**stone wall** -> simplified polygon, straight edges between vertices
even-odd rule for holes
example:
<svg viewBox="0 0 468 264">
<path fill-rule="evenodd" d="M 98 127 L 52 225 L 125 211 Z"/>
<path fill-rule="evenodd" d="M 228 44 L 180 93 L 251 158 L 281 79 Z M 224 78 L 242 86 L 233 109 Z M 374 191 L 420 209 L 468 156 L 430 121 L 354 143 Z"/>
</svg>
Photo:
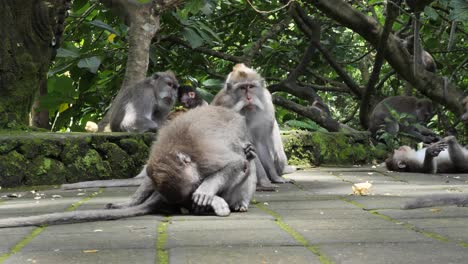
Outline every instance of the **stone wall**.
<svg viewBox="0 0 468 264">
<path fill-rule="evenodd" d="M 11 187 L 23 185 L 53 185 L 88 180 L 118 178 L 128 178 L 136 175 L 146 161 L 151 143 L 155 135 L 151 133 L 140 134 L 120 133 L 28 133 L 21 132 L 17 133 L 0 133 L 0 187 Z"/>
<path fill-rule="evenodd" d="M 25 185 L 58 185 L 64 183 L 71 183 L 79 181 L 118 178 L 129 178 L 136 175 L 146 161 L 151 143 L 156 136 L 151 133 L 140 134 L 122 133 L 45 133 L 41 132 L 27 133 L 23 132 L 9 133 L 0 133 L 0 187 L 13 187 Z M 349 165 L 370 163 L 375 159 L 381 159 L 386 155 L 386 151 L 377 149 L 371 146 L 368 133 L 350 134 L 317 132 L 313 133 L 293 131 L 282 134 L 285 148 L 291 164 L 306 166 L 331 165 Z"/>
</svg>

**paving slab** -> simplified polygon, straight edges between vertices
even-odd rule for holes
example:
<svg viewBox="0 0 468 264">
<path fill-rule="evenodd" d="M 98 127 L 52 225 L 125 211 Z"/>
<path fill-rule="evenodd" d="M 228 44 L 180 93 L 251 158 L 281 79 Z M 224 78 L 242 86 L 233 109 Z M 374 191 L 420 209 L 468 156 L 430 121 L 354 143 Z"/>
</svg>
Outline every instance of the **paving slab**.
<svg viewBox="0 0 468 264">
<path fill-rule="evenodd" d="M 0 263 L 50 263 L 157 263 L 161 258 L 166 263 L 376 263 L 465 263 L 468 258 L 468 208 L 459 208 L 454 206 L 408 210 L 401 210 L 400 206 L 407 200 L 436 193 L 468 193 L 468 174 L 450 174 L 438 175 L 397 173 L 389 172 L 381 167 L 365 167 L 317 168 L 302 170 L 286 176 L 295 180 L 295 184 L 279 184 L 276 192 L 256 192 L 253 201 L 247 213 L 233 213 L 228 217 L 219 217 L 212 215 L 150 215 L 117 220 L 54 226 L 38 229 L 33 227 L 0 229 Z M 28 191 L 20 191 L 21 198 L 0 198 L 0 218 L 63 211 L 78 201 L 84 202 L 77 210 L 100 209 L 110 202 L 115 203 L 126 202 L 137 187 L 119 187 L 106 189 L 72 190 L 65 191 L 57 188 L 39 191 L 41 199 L 33 199 L 39 194 Z M 352 196 L 352 184 L 366 181 L 373 183 L 370 196 Z M 164 251 L 169 255 L 168 262 L 164 260 Z M 10 192 L 2 189 L 0 197 Z M 41 230 L 39 234 L 33 234 L 33 230 Z M 58 194 L 62 198 L 52 198 Z"/>
<path fill-rule="evenodd" d="M 335 263 L 348 264 L 376 263 L 383 264 L 390 264 L 401 263 L 410 264 L 433 263 L 437 264 L 460 263 L 465 263 L 468 258 L 468 250 L 462 248 L 450 243 L 425 243 L 417 242 L 405 243 L 401 242 L 397 243 L 374 243 L 355 243 L 333 244 L 322 245 L 321 250 L 327 254 Z"/>
<path fill-rule="evenodd" d="M 168 240 L 165 248 L 196 246 L 203 246 L 207 247 L 224 246 L 238 246 L 242 245 L 249 246 L 295 246 L 300 244 L 296 240 L 287 233 L 279 228 L 272 220 L 225 220 L 223 221 L 173 221 L 168 227 Z"/>
<path fill-rule="evenodd" d="M 131 263 L 146 264 L 155 264 L 155 249 L 120 249 L 118 250 L 105 250 L 91 251 L 69 250 L 45 251 L 23 252 L 14 255 L 3 263 L 6 264 L 52 264 L 56 263 L 71 264 L 127 264 Z"/>
<path fill-rule="evenodd" d="M 169 249 L 169 256 L 171 263 L 180 264 L 193 263 L 216 264 L 260 263 L 285 264 L 295 264 L 308 263 L 312 264 L 321 263 L 318 257 L 303 247 L 287 246 L 289 247 L 276 247 L 272 246 L 264 247 L 245 247 L 233 246 L 229 247 L 211 247 L 209 251 L 205 248 L 197 247 L 188 247 Z"/>
</svg>

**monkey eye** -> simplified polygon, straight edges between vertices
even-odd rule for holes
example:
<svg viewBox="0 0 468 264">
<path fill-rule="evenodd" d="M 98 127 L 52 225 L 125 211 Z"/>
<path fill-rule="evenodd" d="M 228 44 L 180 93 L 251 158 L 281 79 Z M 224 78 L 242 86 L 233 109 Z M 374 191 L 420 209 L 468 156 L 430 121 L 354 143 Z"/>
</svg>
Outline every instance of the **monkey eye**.
<svg viewBox="0 0 468 264">
<path fill-rule="evenodd" d="M 174 84 L 171 82 L 167 82 L 167 85 L 171 87 L 173 87 Z"/>
<path fill-rule="evenodd" d="M 241 86 L 240 89 L 242 90 L 246 90 L 248 88 L 245 86 Z"/>
</svg>

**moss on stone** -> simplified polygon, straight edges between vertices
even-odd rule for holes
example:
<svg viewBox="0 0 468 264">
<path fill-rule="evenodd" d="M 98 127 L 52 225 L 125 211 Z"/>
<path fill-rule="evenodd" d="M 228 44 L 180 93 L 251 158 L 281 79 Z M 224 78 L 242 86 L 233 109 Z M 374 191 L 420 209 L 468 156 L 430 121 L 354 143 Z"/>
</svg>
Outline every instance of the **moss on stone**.
<svg viewBox="0 0 468 264">
<path fill-rule="evenodd" d="M 24 184 L 29 185 L 40 185 L 46 183 L 50 185 L 66 183 L 67 170 L 63 164 L 59 161 L 43 156 L 36 156 L 32 161 L 30 165 L 31 171 L 31 175 L 25 180 Z"/>
<path fill-rule="evenodd" d="M 132 173 L 135 169 L 135 163 L 133 159 L 123 150 L 115 143 L 106 142 L 100 145 L 96 146 L 97 149 L 104 154 L 103 156 L 108 162 L 113 172 L 112 178 L 128 178 L 136 175 L 132 175 Z"/>
<path fill-rule="evenodd" d="M 91 180 L 95 180 L 110 179 L 112 174 L 110 165 L 108 161 L 103 160 L 97 151 L 93 149 L 88 149 L 88 151 L 83 155 L 74 156 L 74 162 L 66 163 L 70 173 L 68 175 L 66 180 L 70 183 L 74 182 Z M 74 150 L 77 151 L 76 147 Z"/>
<path fill-rule="evenodd" d="M 29 161 L 21 154 L 16 151 L 12 151 L 5 155 L 0 155 L 0 186 L 5 187 L 12 187 L 21 185 L 23 183 L 23 179 L 29 174 Z"/>
<path fill-rule="evenodd" d="M 376 159 L 380 160 L 385 157 L 387 151 L 379 150 L 372 146 L 368 137 L 355 137 L 354 134 L 340 133 L 318 132 L 313 133 L 301 131 L 293 131 L 284 136 L 285 150 L 288 155 L 290 163 L 294 165 L 311 165 L 315 166 L 322 165 L 349 165 L 369 163 Z"/>
<path fill-rule="evenodd" d="M 2 154 L 6 154 L 15 149 L 19 144 L 17 141 L 13 140 L 3 140 L 1 141 L 0 142 L 0 155 Z"/>
<path fill-rule="evenodd" d="M 149 146 L 145 144 L 145 143 L 142 139 L 128 138 L 124 138 L 119 141 L 119 146 L 130 155 L 131 155 L 134 160 L 144 160 L 146 161 L 149 155 Z"/>
</svg>

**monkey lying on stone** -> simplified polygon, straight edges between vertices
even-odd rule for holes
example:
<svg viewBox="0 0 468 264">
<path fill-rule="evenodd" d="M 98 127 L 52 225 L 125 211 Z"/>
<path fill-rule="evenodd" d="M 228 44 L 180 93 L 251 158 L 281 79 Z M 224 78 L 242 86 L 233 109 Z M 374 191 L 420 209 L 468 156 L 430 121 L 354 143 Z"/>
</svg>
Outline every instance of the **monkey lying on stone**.
<svg viewBox="0 0 468 264">
<path fill-rule="evenodd" d="M 154 142 L 148 162 L 143 182 L 133 196 L 131 201 L 125 205 L 111 205 L 107 207 L 119 209 L 86 210 L 39 215 L 35 216 L 0 219 L 0 227 L 30 226 L 116 219 L 159 212 L 165 207 L 176 208 L 191 208 L 194 213 L 212 209 L 217 216 L 227 216 L 232 211 L 247 211 L 251 199 L 255 191 L 256 182 L 255 151 L 251 144 L 244 117 L 226 108 L 211 106 L 204 106 L 192 110 L 181 116 L 159 130 L 158 139 Z"/>
<path fill-rule="evenodd" d="M 265 87 L 265 81 L 255 70 L 247 67 L 243 64 L 238 64 L 234 66 L 233 70 L 227 77 L 224 88 L 216 95 L 211 104 L 233 109 L 246 117 L 247 126 L 248 130 L 256 149 L 258 157 L 256 163 L 258 182 L 258 190 L 273 190 L 278 187 L 270 183 L 282 183 L 290 181 L 280 176 L 284 171 L 291 172 L 296 169 L 288 166 L 286 157 L 279 132 L 279 128 L 275 118 L 275 113 L 270 92 Z"/>
<path fill-rule="evenodd" d="M 468 173 L 468 150 L 459 144 L 453 136 L 449 136 L 438 142 L 432 144 L 428 147 L 417 151 L 408 146 L 403 146 L 396 150 L 394 152 L 391 157 L 385 161 L 387 168 L 392 171 L 430 173 Z"/>
<path fill-rule="evenodd" d="M 374 137 L 382 126 L 385 131 L 391 134 L 396 135 L 399 131 L 407 133 L 411 135 L 417 139 L 427 143 L 433 142 L 439 139 L 437 135 L 425 126 L 434 114 L 431 100 L 421 99 L 411 96 L 392 96 L 383 100 L 376 105 L 371 114 L 369 124 L 369 130 Z M 415 119 L 414 120 L 410 120 L 409 125 L 399 123 L 392 114 L 393 111 L 398 114 L 405 114 Z"/>
</svg>

